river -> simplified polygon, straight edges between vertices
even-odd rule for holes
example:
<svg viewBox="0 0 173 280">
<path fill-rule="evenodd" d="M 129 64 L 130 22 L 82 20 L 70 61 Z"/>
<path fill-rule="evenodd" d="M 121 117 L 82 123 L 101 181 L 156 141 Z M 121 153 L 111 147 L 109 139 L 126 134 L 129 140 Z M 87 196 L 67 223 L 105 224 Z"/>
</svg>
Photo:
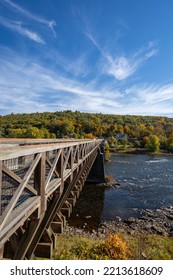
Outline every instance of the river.
<svg viewBox="0 0 173 280">
<path fill-rule="evenodd" d="M 93 185 L 85 185 L 74 209 L 71 217 L 69 221 L 70 225 L 77 226 L 82 226 L 86 224 L 91 228 L 96 227 L 100 222 L 107 221 L 114 221 L 118 215 L 122 219 L 126 219 L 131 216 L 135 217 L 139 217 L 142 213 L 144 209 L 155 209 L 173 206 L 173 156 L 158 156 L 144 155 L 114 154 L 111 158 L 111 162 L 105 165 L 105 174 L 112 177 L 123 186 L 119 188 L 113 187 L 105 188 Z"/>
<path fill-rule="evenodd" d="M 106 220 L 114 219 L 115 216 L 119 216 L 122 218 L 127 218 L 130 216 L 135 216 L 137 212 L 139 214 L 145 208 L 154 209 L 164 207 L 173 206 L 173 156 L 162 156 L 140 155 L 115 154 L 111 158 L 111 162 L 105 165 L 105 170 L 106 174 L 111 176 L 125 187 L 119 189 L 111 188 L 106 190 L 104 196 L 104 204 L 102 216 L 102 219 Z"/>
</svg>

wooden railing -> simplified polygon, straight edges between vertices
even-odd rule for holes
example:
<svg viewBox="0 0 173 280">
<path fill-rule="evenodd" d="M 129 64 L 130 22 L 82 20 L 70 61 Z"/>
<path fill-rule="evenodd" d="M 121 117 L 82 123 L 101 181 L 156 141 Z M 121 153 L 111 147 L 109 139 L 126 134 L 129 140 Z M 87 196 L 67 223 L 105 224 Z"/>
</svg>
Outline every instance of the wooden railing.
<svg viewBox="0 0 173 280">
<path fill-rule="evenodd" d="M 53 195 L 58 193 L 58 199 L 65 194 L 69 184 L 74 180 L 75 176 L 81 172 L 85 174 L 86 163 L 91 160 L 90 169 L 102 140 L 50 140 L 12 139 L 0 140 L 0 141 L 0 252 L 4 252 L 3 248 L 5 244 L 16 232 L 21 226 L 22 228 L 25 222 L 33 216 L 40 222 L 44 217 Z M 22 230 L 26 232 L 26 224 Z M 66 203 L 63 200 L 61 204 Z M 1 259 L 3 254 L 1 253 Z"/>
</svg>

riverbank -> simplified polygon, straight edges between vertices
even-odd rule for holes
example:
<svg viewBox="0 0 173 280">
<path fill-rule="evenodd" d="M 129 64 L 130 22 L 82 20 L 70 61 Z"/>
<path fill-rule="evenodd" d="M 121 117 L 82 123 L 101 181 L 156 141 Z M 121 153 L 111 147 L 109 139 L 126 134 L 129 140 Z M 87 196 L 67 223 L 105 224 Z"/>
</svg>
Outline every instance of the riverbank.
<svg viewBox="0 0 173 280">
<path fill-rule="evenodd" d="M 83 229 L 75 228 L 68 225 L 67 226 L 63 234 L 57 237 L 57 241 L 58 245 L 54 253 L 53 259 L 58 260 L 97 260 L 108 259 L 112 260 L 119 259 L 144 260 L 173 260 L 173 239 L 171 235 L 160 235 L 160 230 L 156 229 L 152 224 L 153 233 L 148 233 L 148 228 L 146 232 L 140 230 L 136 228 L 137 225 L 135 220 L 135 229 L 134 226 L 134 220 L 130 219 L 124 224 L 118 217 L 116 221 L 102 224 L 97 231 L 87 232 Z M 129 225 L 133 225 L 133 230 Z M 106 252 L 106 256 L 102 253 Z M 145 223 L 145 230 L 147 226 Z"/>
<path fill-rule="evenodd" d="M 133 259 L 144 259 L 173 260 L 173 207 L 161 208 L 153 210 L 149 209 L 145 209 L 141 210 L 137 209 L 133 209 L 134 216 L 131 216 L 126 219 L 122 219 L 120 216 L 116 216 L 113 220 L 102 220 L 100 214 L 103 209 L 103 204 L 104 191 L 114 188 L 118 190 L 122 190 L 127 187 L 113 180 L 109 177 L 107 183 L 99 185 L 86 185 L 83 189 L 64 230 L 63 234 L 57 237 L 57 243 L 58 245 L 53 258 L 62 260 L 69 259 L 104 259 L 100 251 L 100 244 L 103 244 L 108 241 L 110 237 L 115 238 L 119 237 L 126 245 L 130 253 L 126 258 Z"/>
<path fill-rule="evenodd" d="M 86 236 L 93 238 L 105 238 L 112 234 L 121 233 L 128 234 L 133 236 L 137 236 L 140 234 L 151 234 L 163 236 L 173 236 L 173 208 L 164 208 L 162 209 L 151 210 L 149 209 L 143 210 L 143 213 L 140 218 L 130 217 L 127 219 L 122 220 L 118 215 L 114 221 L 107 221 L 100 223 L 98 229 L 94 229 L 89 231 L 85 230 L 87 223 L 85 223 L 79 227 L 70 226 L 68 223 L 65 229 L 63 234 L 73 236 L 75 235 Z"/>
<path fill-rule="evenodd" d="M 121 155 L 122 154 L 142 155 L 146 155 L 161 156 L 173 156 L 173 153 L 171 152 L 169 152 L 165 150 L 160 150 L 156 152 L 149 152 L 148 150 L 141 148 L 131 148 L 124 150 L 119 150 L 111 149 L 110 147 L 110 152 L 112 155 L 117 154 Z"/>
<path fill-rule="evenodd" d="M 129 234 L 133 236 L 137 236 L 140 234 L 154 234 L 162 236 L 173 236 L 173 207 L 162 208 L 156 209 L 145 209 L 141 210 L 137 209 L 132 209 L 136 216 L 132 216 L 127 219 L 123 219 L 117 215 L 113 221 L 100 221 L 98 218 L 98 212 L 101 206 L 100 203 L 100 196 L 102 196 L 105 188 L 125 188 L 124 186 L 115 181 L 111 181 L 106 183 L 99 186 L 99 192 L 98 189 L 92 190 L 94 189 L 89 189 L 95 193 L 92 194 L 94 198 L 93 203 L 90 201 L 91 207 L 87 202 L 87 191 L 84 193 L 79 204 L 75 207 L 73 215 L 66 227 L 64 233 L 71 236 L 76 235 L 89 236 L 92 238 L 98 238 L 96 237 L 105 238 L 110 234 L 119 233 L 125 233 Z"/>
</svg>

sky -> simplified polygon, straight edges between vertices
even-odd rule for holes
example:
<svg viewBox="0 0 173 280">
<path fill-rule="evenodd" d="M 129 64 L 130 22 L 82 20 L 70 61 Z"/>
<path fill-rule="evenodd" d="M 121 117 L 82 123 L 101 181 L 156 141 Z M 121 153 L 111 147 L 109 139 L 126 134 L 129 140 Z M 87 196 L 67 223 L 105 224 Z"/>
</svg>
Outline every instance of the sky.
<svg viewBox="0 0 173 280">
<path fill-rule="evenodd" d="M 0 116 L 13 113 L 51 112 L 68 110 L 95 113 L 139 115 L 152 115 L 173 117 L 173 15 L 173 0 L 168 0 L 0 0 Z"/>
</svg>

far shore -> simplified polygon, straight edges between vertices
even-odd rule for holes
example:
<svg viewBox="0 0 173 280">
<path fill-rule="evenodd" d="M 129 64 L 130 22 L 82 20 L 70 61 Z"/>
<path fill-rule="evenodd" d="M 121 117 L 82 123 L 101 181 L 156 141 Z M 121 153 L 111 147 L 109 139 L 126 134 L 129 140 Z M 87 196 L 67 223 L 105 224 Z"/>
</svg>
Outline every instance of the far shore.
<svg viewBox="0 0 173 280">
<path fill-rule="evenodd" d="M 173 153 L 167 151 L 161 150 L 157 152 L 150 152 L 145 149 L 141 149 L 137 148 L 138 149 L 133 148 L 135 149 L 121 150 L 116 150 L 115 152 L 115 149 L 110 149 L 110 152 L 112 155 L 117 154 L 128 154 L 145 155 L 160 156 L 173 156 Z"/>
</svg>

